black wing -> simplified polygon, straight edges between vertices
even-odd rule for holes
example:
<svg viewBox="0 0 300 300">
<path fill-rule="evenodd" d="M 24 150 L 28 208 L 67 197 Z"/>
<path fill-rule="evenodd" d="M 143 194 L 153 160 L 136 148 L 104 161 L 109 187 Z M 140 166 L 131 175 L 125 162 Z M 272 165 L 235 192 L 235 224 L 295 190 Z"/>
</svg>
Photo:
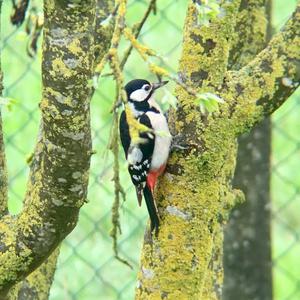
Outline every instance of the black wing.
<svg viewBox="0 0 300 300">
<path fill-rule="evenodd" d="M 141 161 L 135 164 L 129 164 L 128 168 L 132 181 L 134 185 L 138 185 L 145 182 L 147 177 L 148 172 L 151 162 L 154 146 L 154 134 L 150 133 L 141 133 L 140 136 L 144 142 L 134 146 L 138 148 L 142 153 L 142 157 Z M 124 110 L 120 117 L 119 128 L 121 141 L 125 154 L 126 160 L 128 157 L 128 153 L 134 150 L 130 146 L 131 141 L 128 124 L 126 120 L 126 114 Z M 150 120 L 146 114 L 142 114 L 138 119 L 139 122 L 147 127 L 152 128 Z"/>
<path fill-rule="evenodd" d="M 142 158 L 140 162 L 133 165 L 129 165 L 128 169 L 131 176 L 132 181 L 134 185 L 138 185 L 142 183 L 146 182 L 147 176 L 150 166 L 153 152 L 154 148 L 154 138 L 155 140 L 154 134 L 150 133 L 144 133 L 140 134 L 140 136 L 143 140 L 143 142 L 136 146 L 141 150 L 142 154 Z M 143 114 L 138 120 L 140 123 L 150 128 L 152 128 L 150 120 L 146 114 Z"/>
<path fill-rule="evenodd" d="M 127 155 L 130 144 L 131 139 L 129 133 L 129 128 L 126 119 L 126 114 L 124 110 L 121 114 L 120 118 L 119 127 L 121 141 L 125 154 L 126 159 L 127 159 Z"/>
</svg>

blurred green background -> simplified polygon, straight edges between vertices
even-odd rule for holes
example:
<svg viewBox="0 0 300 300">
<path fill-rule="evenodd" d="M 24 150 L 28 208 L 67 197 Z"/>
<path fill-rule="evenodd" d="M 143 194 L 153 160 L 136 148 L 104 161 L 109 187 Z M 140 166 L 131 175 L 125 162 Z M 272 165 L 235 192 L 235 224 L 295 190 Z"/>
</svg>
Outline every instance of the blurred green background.
<svg viewBox="0 0 300 300">
<path fill-rule="evenodd" d="M 92 101 L 92 109 L 93 147 L 98 153 L 92 157 L 92 162 L 88 202 L 81 211 L 78 225 L 63 243 L 56 273 L 50 296 L 51 300 L 71 299 L 90 300 L 96 299 L 111 300 L 119 299 L 128 300 L 133 298 L 140 251 L 147 218 L 146 207 L 139 208 L 126 170 L 127 168 L 121 152 L 121 178 L 127 193 L 127 201 L 121 206 L 121 216 L 122 234 L 119 239 L 119 247 L 120 255 L 130 261 L 135 269 L 131 270 L 114 259 L 111 239 L 109 235 L 111 227 L 111 208 L 113 200 L 112 173 L 112 154 L 106 151 L 111 124 L 111 105 L 114 98 L 114 82 L 108 77 L 101 79 L 99 87 Z M 300 229 L 300 158 L 300 137 L 299 133 L 300 123 L 300 105 L 297 99 L 300 95 L 299 89 L 273 117 L 272 192 L 272 206 L 273 216 L 272 221 L 274 292 L 274 300 L 300 300 L 300 243 L 299 239 Z M 40 75 L 41 49 L 34 60 L 25 55 L 27 39 L 23 27 L 16 29 L 10 25 L 9 18 L 11 7 L 10 1 L 4 1 L 1 23 L 1 32 L 2 67 L 4 74 L 4 96 L 14 98 L 17 102 L 10 111 L 3 108 L 3 117 L 10 186 L 9 197 L 9 208 L 12 213 L 17 213 L 21 210 L 29 168 L 26 163 L 26 158 L 32 153 L 36 138 L 39 120 L 38 104 L 41 97 L 41 80 Z M 181 48 L 182 30 L 187 1 L 162 0 L 158 2 L 158 12 L 156 16 L 151 16 L 144 26 L 141 36 L 141 40 L 155 49 L 165 59 L 161 63 L 175 73 Z M 276 31 L 284 24 L 296 4 L 296 0 L 274 0 L 273 24 Z M 154 76 L 146 76 L 149 72 L 139 57 L 134 52 L 125 68 L 126 80 L 139 77 L 154 80 Z M 146 9 L 147 1 L 129 1 L 128 22 L 133 23 L 139 20 Z M 164 89 L 158 97 L 168 96 L 168 91 Z M 169 83 L 168 90 L 172 91 L 173 86 Z"/>
</svg>

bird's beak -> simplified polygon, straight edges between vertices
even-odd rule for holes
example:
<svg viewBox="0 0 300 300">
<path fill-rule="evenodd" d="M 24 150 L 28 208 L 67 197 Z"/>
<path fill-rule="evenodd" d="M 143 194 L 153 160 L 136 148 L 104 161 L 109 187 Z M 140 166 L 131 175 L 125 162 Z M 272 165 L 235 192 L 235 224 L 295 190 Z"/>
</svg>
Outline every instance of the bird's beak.
<svg viewBox="0 0 300 300">
<path fill-rule="evenodd" d="M 163 86 L 169 82 L 167 81 L 160 81 L 162 82 L 152 83 L 152 89 L 155 90 Z"/>
</svg>

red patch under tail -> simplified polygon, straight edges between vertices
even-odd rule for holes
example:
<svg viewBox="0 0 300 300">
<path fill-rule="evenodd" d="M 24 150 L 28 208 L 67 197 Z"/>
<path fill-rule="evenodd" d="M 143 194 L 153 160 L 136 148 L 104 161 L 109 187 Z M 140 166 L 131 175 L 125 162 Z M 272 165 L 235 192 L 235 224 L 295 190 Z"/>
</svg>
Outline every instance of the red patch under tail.
<svg viewBox="0 0 300 300">
<path fill-rule="evenodd" d="M 156 184 L 157 178 L 163 173 L 166 166 L 167 165 L 162 165 L 161 167 L 155 170 L 150 170 L 150 171 L 147 176 L 147 185 L 150 189 L 153 195 L 154 191 L 154 188 Z"/>
</svg>

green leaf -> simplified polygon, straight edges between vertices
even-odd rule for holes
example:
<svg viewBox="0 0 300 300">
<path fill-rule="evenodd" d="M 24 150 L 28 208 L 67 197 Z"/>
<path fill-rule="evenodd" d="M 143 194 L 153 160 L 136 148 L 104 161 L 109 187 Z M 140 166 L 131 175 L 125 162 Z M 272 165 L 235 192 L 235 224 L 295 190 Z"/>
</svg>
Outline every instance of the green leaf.
<svg viewBox="0 0 300 300">
<path fill-rule="evenodd" d="M 224 100 L 218 96 L 214 94 L 207 92 L 208 93 L 203 93 L 198 95 L 197 99 L 195 100 L 195 104 L 198 105 L 202 114 L 208 113 L 209 114 L 215 112 L 219 110 L 219 105 L 220 103 L 224 103 Z"/>
<path fill-rule="evenodd" d="M 210 19 L 211 20 L 215 18 L 219 15 L 221 10 L 220 8 L 220 4 L 215 0 L 208 0 L 201 4 L 195 3 L 196 8 L 198 12 L 198 20 L 199 24 L 205 26 L 209 26 Z"/>
</svg>

